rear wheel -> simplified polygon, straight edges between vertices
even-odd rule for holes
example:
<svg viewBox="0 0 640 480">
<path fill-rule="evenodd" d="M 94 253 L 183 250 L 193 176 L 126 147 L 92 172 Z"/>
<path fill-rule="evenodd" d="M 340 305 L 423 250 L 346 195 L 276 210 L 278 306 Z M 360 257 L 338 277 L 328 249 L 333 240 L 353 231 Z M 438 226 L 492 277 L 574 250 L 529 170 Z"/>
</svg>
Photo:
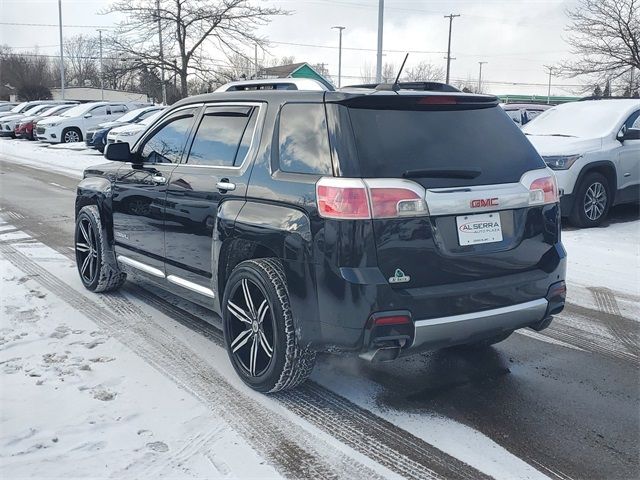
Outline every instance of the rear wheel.
<svg viewBox="0 0 640 480">
<path fill-rule="evenodd" d="M 96 292 L 104 292 L 118 289 L 126 279 L 126 274 L 120 271 L 114 253 L 107 241 L 106 235 L 101 223 L 98 208 L 92 205 L 82 208 L 77 216 L 75 232 L 75 250 L 77 267 L 83 285 L 89 290 Z"/>
<path fill-rule="evenodd" d="M 78 128 L 72 127 L 63 130 L 62 135 L 61 141 L 64 143 L 71 143 L 78 142 L 82 141 L 82 133 Z"/>
<path fill-rule="evenodd" d="M 233 366 L 240 378 L 250 387 L 264 393 L 294 388 L 305 381 L 312 371 L 315 361 L 315 352 L 300 346 L 297 341 L 289 300 L 286 282 L 281 264 L 278 259 L 259 259 L 242 262 L 234 269 L 226 285 L 223 301 L 223 320 L 226 348 Z"/>
<path fill-rule="evenodd" d="M 578 227 L 594 227 L 598 226 L 606 219 L 612 199 L 610 191 L 609 183 L 603 175 L 597 172 L 593 172 L 586 175 L 580 184 L 576 192 L 575 202 L 570 219 L 572 224 Z"/>
</svg>

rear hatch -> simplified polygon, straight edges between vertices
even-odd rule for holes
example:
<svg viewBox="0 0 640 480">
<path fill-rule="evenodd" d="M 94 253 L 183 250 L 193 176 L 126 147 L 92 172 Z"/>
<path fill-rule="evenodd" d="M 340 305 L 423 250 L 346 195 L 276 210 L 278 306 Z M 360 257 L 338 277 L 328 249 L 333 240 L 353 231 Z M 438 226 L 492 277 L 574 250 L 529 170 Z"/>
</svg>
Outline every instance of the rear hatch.
<svg viewBox="0 0 640 480">
<path fill-rule="evenodd" d="M 340 102 L 340 106 L 329 106 L 329 111 L 350 123 L 353 135 L 340 134 L 340 146 L 335 149 L 340 177 L 362 178 L 368 191 L 379 268 L 394 289 L 418 289 L 426 287 L 453 285 L 456 292 L 465 284 L 470 293 L 478 289 L 478 281 L 505 276 L 522 279 L 525 272 L 553 271 L 558 260 L 550 252 L 559 240 L 555 180 L 538 154 L 510 118 L 502 111 L 493 97 L 464 95 L 382 95 L 374 94 Z"/>
</svg>

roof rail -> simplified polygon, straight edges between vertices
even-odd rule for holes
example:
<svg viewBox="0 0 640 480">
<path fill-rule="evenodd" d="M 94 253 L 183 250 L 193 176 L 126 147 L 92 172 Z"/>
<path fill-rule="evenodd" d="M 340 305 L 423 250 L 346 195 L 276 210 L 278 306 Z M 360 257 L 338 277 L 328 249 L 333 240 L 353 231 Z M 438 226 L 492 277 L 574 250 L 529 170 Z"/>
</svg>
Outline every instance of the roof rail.
<svg viewBox="0 0 640 480">
<path fill-rule="evenodd" d="M 316 80 L 308 78 L 291 78 L 263 79 L 236 81 L 230 82 L 219 87 L 215 92 L 241 91 L 248 90 L 288 90 L 321 91 L 328 91 L 332 89 Z"/>
<path fill-rule="evenodd" d="M 437 82 L 417 82 L 400 82 L 396 84 L 375 83 L 371 84 L 359 84 L 342 87 L 342 89 L 348 89 L 357 88 L 381 90 L 396 90 L 398 85 L 400 90 L 434 91 L 443 92 L 460 92 L 460 90 L 448 84 Z"/>
</svg>

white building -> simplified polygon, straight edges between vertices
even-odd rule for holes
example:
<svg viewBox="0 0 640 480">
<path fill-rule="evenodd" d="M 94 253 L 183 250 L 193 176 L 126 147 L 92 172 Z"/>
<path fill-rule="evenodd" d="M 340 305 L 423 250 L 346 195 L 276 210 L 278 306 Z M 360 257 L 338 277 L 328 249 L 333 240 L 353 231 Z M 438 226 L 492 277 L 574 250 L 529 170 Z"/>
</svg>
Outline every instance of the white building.
<svg viewBox="0 0 640 480">
<path fill-rule="evenodd" d="M 84 102 L 93 101 L 115 101 L 132 102 L 153 103 L 147 95 L 139 93 L 115 90 L 104 88 L 104 97 L 103 99 L 100 87 L 92 87 L 88 86 L 82 87 L 65 87 L 65 100 L 72 100 Z M 51 90 L 53 100 L 63 100 L 61 90 L 58 88 Z"/>
</svg>

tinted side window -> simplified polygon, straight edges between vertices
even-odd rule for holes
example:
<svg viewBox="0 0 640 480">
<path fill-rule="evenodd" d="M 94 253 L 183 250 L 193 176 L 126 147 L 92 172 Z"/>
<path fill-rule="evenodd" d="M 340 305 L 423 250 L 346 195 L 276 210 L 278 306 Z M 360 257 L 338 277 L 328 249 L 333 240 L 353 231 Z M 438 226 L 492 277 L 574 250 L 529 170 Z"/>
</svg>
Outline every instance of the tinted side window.
<svg viewBox="0 0 640 480">
<path fill-rule="evenodd" d="M 254 109 L 244 107 L 231 109 L 223 107 L 207 109 L 201 121 L 192 144 L 187 163 L 191 165 L 233 166 L 238 152 L 240 143 Z"/>
<path fill-rule="evenodd" d="M 639 124 L 640 116 L 640 110 L 635 112 L 634 112 L 627 120 L 624 125 L 628 128 L 640 128 L 640 122 Z"/>
<path fill-rule="evenodd" d="M 279 166 L 282 171 L 296 173 L 319 174 L 332 174 L 332 169 L 328 138 L 327 124 L 323 104 L 285 104 L 281 111 L 279 130 Z"/>
<path fill-rule="evenodd" d="M 113 105 L 111 106 L 110 107 L 110 111 L 112 114 L 119 113 L 123 113 L 127 111 L 126 107 L 123 105 Z"/>
<path fill-rule="evenodd" d="M 173 118 L 152 136 L 147 140 L 142 149 L 141 158 L 144 163 L 175 163 L 180 161 L 181 156 L 193 119 L 193 114 Z"/>
</svg>

